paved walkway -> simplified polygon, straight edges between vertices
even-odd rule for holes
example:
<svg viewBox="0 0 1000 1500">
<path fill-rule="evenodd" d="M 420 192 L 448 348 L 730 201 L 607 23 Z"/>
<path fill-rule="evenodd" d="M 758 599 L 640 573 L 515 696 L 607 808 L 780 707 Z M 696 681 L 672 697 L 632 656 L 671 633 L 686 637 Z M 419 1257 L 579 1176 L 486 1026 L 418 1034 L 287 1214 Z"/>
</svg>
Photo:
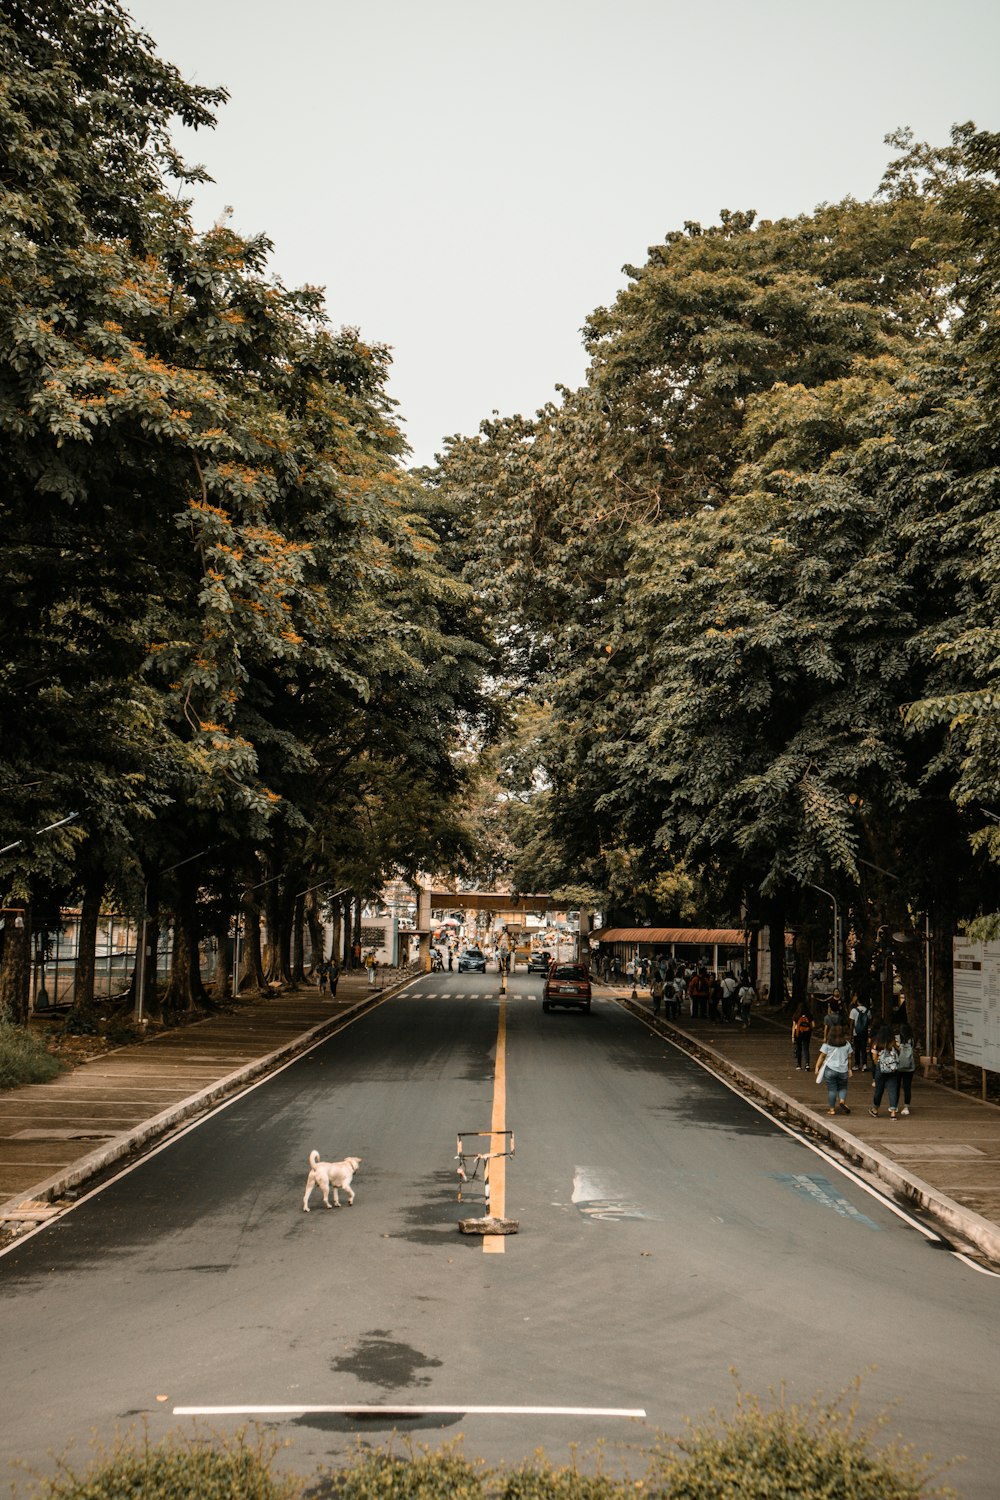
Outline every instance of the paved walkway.
<svg viewBox="0 0 1000 1500">
<path fill-rule="evenodd" d="M 171 1129 L 205 1110 L 371 1006 L 375 999 L 365 976 L 342 976 L 335 1001 L 311 988 L 252 1003 L 94 1059 L 47 1083 L 0 1092 L 0 1238 L 61 1213 L 85 1185 Z M 676 1023 L 653 1019 L 648 995 L 632 1001 L 629 989 L 599 986 L 597 993 L 617 998 L 676 1044 L 692 1052 L 750 1094 L 763 1098 L 789 1121 L 832 1144 L 862 1170 L 875 1176 L 901 1199 L 928 1210 L 956 1244 L 1000 1267 L 1000 1109 L 916 1074 L 911 1116 L 897 1120 L 869 1117 L 870 1076 L 853 1075 L 849 1090 L 850 1116 L 827 1117 L 825 1089 L 816 1086 L 811 1072 L 796 1072 L 787 1026 L 757 1016 L 749 1030 L 687 1017 Z M 410 975 L 382 975 L 391 988 L 407 982 Z"/>
</svg>

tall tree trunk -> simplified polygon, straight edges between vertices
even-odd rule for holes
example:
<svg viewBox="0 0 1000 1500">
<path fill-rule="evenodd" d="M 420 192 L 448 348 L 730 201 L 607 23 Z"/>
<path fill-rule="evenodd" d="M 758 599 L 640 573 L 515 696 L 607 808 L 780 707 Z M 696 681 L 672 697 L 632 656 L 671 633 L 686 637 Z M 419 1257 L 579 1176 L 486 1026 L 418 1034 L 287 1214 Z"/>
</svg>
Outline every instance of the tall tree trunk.
<svg viewBox="0 0 1000 1500">
<path fill-rule="evenodd" d="M 180 887 L 175 909 L 171 976 L 163 1000 L 164 1013 L 185 1014 L 195 1009 L 206 1008 L 209 1004 L 209 998 L 202 983 L 200 971 L 199 937 L 196 901 L 196 889 L 192 884 Z"/>
<path fill-rule="evenodd" d="M 138 981 L 140 960 L 145 956 L 145 980 L 143 1004 L 144 1015 L 155 1017 L 161 1016 L 158 986 L 158 960 L 160 880 L 158 874 L 153 874 L 148 880 L 144 888 L 143 899 L 145 903 L 144 911 L 147 915 L 145 938 L 146 954 L 142 955 L 143 923 L 143 908 L 138 912 L 136 942 L 136 957 L 128 990 L 120 999 L 133 1007 L 137 1001 Z"/>
<path fill-rule="evenodd" d="M 293 982 L 292 975 L 292 944 L 295 901 L 289 897 L 287 890 L 283 890 L 279 906 L 278 949 L 278 978 L 283 986 L 291 986 Z"/>
<path fill-rule="evenodd" d="M 931 968 L 933 1014 L 932 1019 L 933 1048 L 930 1055 L 940 1058 L 953 1056 L 954 1049 L 953 962 L 953 935 L 957 925 L 954 920 L 947 920 L 936 913 L 932 925 Z"/>
<path fill-rule="evenodd" d="M 361 966 L 362 956 L 361 932 L 362 926 L 362 897 L 356 894 L 354 898 L 353 911 L 352 958 L 352 966 L 357 968 Z"/>
<path fill-rule="evenodd" d="M 324 958 L 324 931 L 321 914 L 321 903 L 317 900 L 318 892 L 310 892 L 305 898 L 305 915 L 310 941 L 310 951 L 309 974 L 314 975 Z"/>
<path fill-rule="evenodd" d="M 332 909 L 332 933 L 330 953 L 330 958 L 336 961 L 340 967 L 343 967 L 343 907 L 342 902 L 338 897 Z"/>
<path fill-rule="evenodd" d="M 280 928 L 281 924 L 279 890 L 280 881 L 274 880 L 264 887 L 263 896 L 264 931 L 265 935 L 264 968 L 267 983 L 280 982 L 281 976 L 280 949 Z"/>
<path fill-rule="evenodd" d="M 251 908 L 247 902 L 244 921 L 242 974 L 240 982 L 241 986 L 248 976 L 252 978 L 253 988 L 260 994 L 268 991 L 268 982 L 265 974 L 261 938 L 261 913 L 256 907 Z"/>
<path fill-rule="evenodd" d="M 9 909 L 4 916 L 3 953 L 0 963 L 0 1020 L 25 1025 L 28 1019 L 31 972 L 31 916 L 29 903 L 11 898 L 5 903 Z M 22 925 L 16 926 L 19 915 Z"/>
<path fill-rule="evenodd" d="M 343 915 L 342 930 L 343 947 L 342 954 L 342 968 L 349 972 L 351 967 L 353 931 L 351 917 L 353 895 L 348 893 L 342 898 L 341 907 Z"/>
<path fill-rule="evenodd" d="M 90 1016 L 95 1009 L 96 943 L 101 908 L 106 882 L 103 872 L 92 874 L 84 887 L 79 923 L 74 992 L 72 1012 L 80 1016 Z"/>
<path fill-rule="evenodd" d="M 225 1004 L 231 999 L 233 974 L 232 969 L 232 955 L 230 933 L 230 917 L 226 914 L 220 914 L 213 926 L 213 934 L 216 945 L 216 965 L 213 986 L 213 997 L 216 1004 Z"/>
<path fill-rule="evenodd" d="M 786 999 L 785 988 L 785 902 L 783 896 L 774 896 L 764 904 L 764 914 L 769 934 L 769 965 L 767 974 L 760 977 L 768 984 L 769 1002 L 771 1006 L 784 1005 Z"/>
<path fill-rule="evenodd" d="M 792 992 L 792 1001 L 795 1008 L 808 1002 L 809 994 L 808 984 L 811 944 L 808 932 L 800 930 L 795 932 L 793 950 L 794 962 Z"/>
</svg>

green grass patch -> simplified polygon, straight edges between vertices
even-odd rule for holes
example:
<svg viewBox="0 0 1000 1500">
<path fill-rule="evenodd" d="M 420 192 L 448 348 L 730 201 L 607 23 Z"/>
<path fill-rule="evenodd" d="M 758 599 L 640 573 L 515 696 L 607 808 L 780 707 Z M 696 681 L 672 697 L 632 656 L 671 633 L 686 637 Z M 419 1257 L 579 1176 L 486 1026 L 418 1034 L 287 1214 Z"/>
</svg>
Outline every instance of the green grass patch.
<svg viewBox="0 0 1000 1500">
<path fill-rule="evenodd" d="M 0 1022 L 0 1089 L 13 1087 L 23 1084 L 49 1081 L 63 1070 L 63 1064 L 46 1049 L 26 1028 L 7 1022 Z"/>
</svg>

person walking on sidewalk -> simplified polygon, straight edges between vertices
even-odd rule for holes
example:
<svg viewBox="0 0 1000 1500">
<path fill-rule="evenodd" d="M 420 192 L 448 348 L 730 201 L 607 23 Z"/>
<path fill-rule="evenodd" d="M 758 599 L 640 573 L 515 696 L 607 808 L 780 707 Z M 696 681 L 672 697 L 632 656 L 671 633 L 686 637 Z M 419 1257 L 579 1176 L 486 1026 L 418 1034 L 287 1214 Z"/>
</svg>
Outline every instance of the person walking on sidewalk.
<svg viewBox="0 0 1000 1500">
<path fill-rule="evenodd" d="M 844 1027 L 845 1022 L 840 991 L 835 989 L 829 999 L 827 1009 L 823 1019 L 823 1027 L 824 1041 L 828 1038 L 831 1031 L 836 1027 Z"/>
<path fill-rule="evenodd" d="M 691 997 L 692 1015 L 699 1018 L 707 1019 L 710 985 L 706 969 L 700 964 L 691 977 L 689 984 L 689 992 Z"/>
<path fill-rule="evenodd" d="M 750 1024 L 751 1008 L 757 997 L 756 992 L 748 976 L 740 986 L 738 994 L 741 1022 L 745 1030 L 749 1030 Z"/>
<path fill-rule="evenodd" d="M 854 1071 L 863 1072 L 867 1066 L 869 1046 L 870 1010 L 863 1000 L 859 997 L 850 1011 L 849 1017 L 854 1057 Z"/>
<path fill-rule="evenodd" d="M 731 972 L 727 972 L 722 981 L 722 1021 L 727 1024 L 733 1022 L 738 984 Z"/>
<path fill-rule="evenodd" d="M 329 991 L 331 999 L 336 999 L 337 985 L 339 980 L 340 970 L 339 964 L 335 958 L 331 958 L 328 965 L 328 979 Z"/>
<path fill-rule="evenodd" d="M 895 1037 L 898 1052 L 897 1073 L 902 1101 L 901 1116 L 909 1116 L 912 1093 L 912 1086 L 916 1065 L 916 1061 L 913 1032 L 909 1025 L 903 1024 L 898 1029 Z"/>
<path fill-rule="evenodd" d="M 847 1114 L 851 1112 L 846 1102 L 849 1078 L 849 1070 L 852 1050 L 846 1029 L 841 1026 L 832 1028 L 830 1034 L 821 1045 L 816 1072 L 817 1082 L 826 1082 L 829 1115 Z"/>
<path fill-rule="evenodd" d="M 889 1115 L 892 1120 L 897 1118 L 900 1082 L 898 1070 L 899 1052 L 896 1046 L 894 1031 L 890 1024 L 881 1027 L 872 1048 L 875 1065 L 875 1078 L 873 1100 L 868 1113 L 877 1118 L 883 1095 L 888 1087 Z"/>
<path fill-rule="evenodd" d="M 814 1027 L 813 1019 L 808 1005 L 803 1004 L 798 1007 L 792 1022 L 792 1038 L 794 1050 L 796 1070 L 809 1069 L 811 1065 L 810 1053 L 811 1045 L 811 1038 Z"/>
<path fill-rule="evenodd" d="M 329 962 L 324 959 L 320 961 L 317 970 L 318 982 L 318 986 L 320 994 L 326 994 L 329 975 Z"/>
<path fill-rule="evenodd" d="M 651 995 L 654 1015 L 659 1017 L 661 1005 L 663 1001 L 665 987 L 664 980 L 659 973 L 654 974 L 651 986 Z"/>
</svg>

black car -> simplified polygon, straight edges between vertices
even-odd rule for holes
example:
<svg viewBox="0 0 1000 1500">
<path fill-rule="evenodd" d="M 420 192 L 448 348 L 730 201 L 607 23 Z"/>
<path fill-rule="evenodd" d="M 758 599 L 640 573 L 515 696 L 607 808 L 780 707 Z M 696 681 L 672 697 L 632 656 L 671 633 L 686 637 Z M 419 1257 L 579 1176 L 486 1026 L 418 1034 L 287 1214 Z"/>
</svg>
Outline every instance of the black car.
<svg viewBox="0 0 1000 1500">
<path fill-rule="evenodd" d="M 487 963 L 485 955 L 479 949 L 469 949 L 460 955 L 458 961 L 458 973 L 473 972 L 486 973 Z"/>
<path fill-rule="evenodd" d="M 529 960 L 528 967 L 528 973 L 542 973 L 547 975 L 552 961 L 551 956 L 548 952 L 543 950 L 532 954 Z"/>
<path fill-rule="evenodd" d="M 548 1012 L 554 1006 L 576 1007 L 586 1013 L 591 1010 L 591 984 L 587 970 L 579 964 L 556 964 L 551 969 L 544 985 L 542 1005 L 543 1011 Z"/>
</svg>

